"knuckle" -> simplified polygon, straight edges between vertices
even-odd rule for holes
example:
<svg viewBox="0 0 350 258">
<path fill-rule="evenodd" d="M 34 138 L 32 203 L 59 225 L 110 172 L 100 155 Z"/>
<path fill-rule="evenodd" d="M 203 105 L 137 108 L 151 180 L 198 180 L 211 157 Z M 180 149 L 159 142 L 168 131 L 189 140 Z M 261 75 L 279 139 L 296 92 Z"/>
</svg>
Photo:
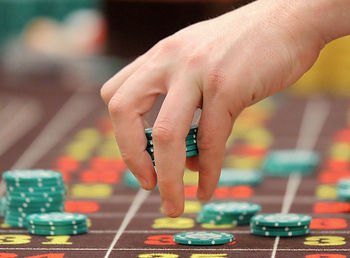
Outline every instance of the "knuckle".
<svg viewBox="0 0 350 258">
<path fill-rule="evenodd" d="M 111 97 L 110 94 L 110 84 L 108 80 L 101 88 L 100 91 L 100 95 L 103 101 L 107 104 L 109 101 Z"/>
<path fill-rule="evenodd" d="M 175 136 L 175 134 L 174 129 L 171 128 L 165 124 L 161 122 L 159 122 L 154 126 L 152 134 L 154 139 L 156 139 L 156 141 L 163 142 L 168 142 L 174 140 Z"/>
<path fill-rule="evenodd" d="M 108 109 L 110 113 L 113 117 L 119 116 L 121 114 L 126 112 L 128 108 L 128 106 L 124 98 L 119 95 L 115 96 L 112 97 L 108 104 Z"/>
<path fill-rule="evenodd" d="M 179 44 L 177 41 L 170 37 L 167 38 L 162 40 L 158 42 L 156 46 L 158 54 L 162 55 L 163 54 L 167 54 L 176 50 L 177 49 L 178 49 Z"/>
<path fill-rule="evenodd" d="M 121 156 L 123 160 L 126 164 L 130 164 L 134 161 L 135 157 L 135 155 L 131 155 L 133 154 L 127 151 L 122 151 L 121 149 L 120 153 L 121 151 Z M 133 173 L 136 175 L 134 172 Z"/>
<path fill-rule="evenodd" d="M 216 144 L 212 138 L 213 137 L 200 137 L 198 140 L 197 147 L 198 145 L 198 149 L 203 151 L 214 150 L 214 148 L 216 149 L 217 144 Z"/>
<path fill-rule="evenodd" d="M 207 74 L 206 81 L 207 90 L 208 90 L 213 94 L 217 94 L 221 92 L 226 79 L 225 75 L 219 70 L 217 69 L 215 69 L 213 70 Z"/>
<path fill-rule="evenodd" d="M 191 69 L 196 68 L 202 65 L 203 63 L 203 56 L 201 54 L 195 53 L 190 53 L 192 54 L 185 55 L 184 59 L 184 63 L 183 61 L 185 67 Z"/>
</svg>

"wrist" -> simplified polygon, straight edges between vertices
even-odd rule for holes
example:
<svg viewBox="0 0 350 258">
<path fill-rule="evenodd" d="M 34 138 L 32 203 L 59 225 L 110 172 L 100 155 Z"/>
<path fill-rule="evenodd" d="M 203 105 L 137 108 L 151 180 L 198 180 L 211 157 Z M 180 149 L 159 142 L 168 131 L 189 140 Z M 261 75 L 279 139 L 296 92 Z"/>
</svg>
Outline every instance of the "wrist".
<svg viewBox="0 0 350 258">
<path fill-rule="evenodd" d="M 308 33 L 316 33 L 321 41 L 326 44 L 335 39 L 340 37 L 345 36 L 350 34 L 350 0 L 297 0 L 294 2 L 295 6 L 296 15 L 300 15 L 301 20 L 305 29 L 309 31 Z"/>
</svg>

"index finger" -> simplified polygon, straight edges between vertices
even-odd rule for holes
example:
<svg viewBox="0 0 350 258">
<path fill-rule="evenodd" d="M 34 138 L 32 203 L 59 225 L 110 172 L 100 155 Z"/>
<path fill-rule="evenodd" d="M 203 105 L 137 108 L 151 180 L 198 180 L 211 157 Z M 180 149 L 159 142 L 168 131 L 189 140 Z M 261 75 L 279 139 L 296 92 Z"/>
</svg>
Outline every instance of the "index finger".
<svg viewBox="0 0 350 258">
<path fill-rule="evenodd" d="M 143 188 L 147 190 L 153 189 L 156 183 L 155 173 L 151 159 L 146 149 L 147 142 L 144 130 L 144 125 L 142 115 L 151 109 L 157 96 L 161 90 L 156 88 L 155 85 L 160 85 L 159 80 L 160 73 L 155 72 L 150 73 L 148 69 L 144 69 L 139 71 L 125 82 L 114 95 L 109 102 L 109 110 L 114 129 L 115 136 L 123 159 L 126 164 L 136 177 Z"/>
</svg>

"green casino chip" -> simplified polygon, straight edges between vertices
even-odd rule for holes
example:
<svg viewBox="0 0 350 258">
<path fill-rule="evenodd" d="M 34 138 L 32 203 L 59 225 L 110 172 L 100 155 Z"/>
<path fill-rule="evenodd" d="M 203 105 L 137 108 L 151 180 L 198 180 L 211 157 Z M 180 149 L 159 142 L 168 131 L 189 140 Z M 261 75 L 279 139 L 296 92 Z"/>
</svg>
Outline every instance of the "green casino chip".
<svg viewBox="0 0 350 258">
<path fill-rule="evenodd" d="M 274 227 L 270 226 L 270 227 L 265 226 L 261 226 L 257 225 L 251 223 L 250 225 L 251 229 L 263 231 L 267 231 L 272 232 L 270 231 L 280 232 L 297 231 L 310 229 L 308 225 L 301 226 L 287 227 Z"/>
<path fill-rule="evenodd" d="M 350 189 L 340 188 L 338 188 L 337 191 L 337 195 L 338 199 L 345 201 L 349 201 L 350 199 Z"/>
<path fill-rule="evenodd" d="M 263 164 L 262 169 L 264 173 L 275 176 L 287 176 L 292 173 L 299 173 L 304 175 L 308 175 L 312 173 L 320 162 L 320 158 L 318 153 L 314 151 L 302 150 L 279 150 L 275 151 L 272 151 L 268 153 Z"/>
<path fill-rule="evenodd" d="M 297 214 L 291 213 L 287 214 L 279 213 L 274 213 L 270 214 L 260 214 L 253 217 L 252 216 L 251 223 L 253 224 L 261 226 L 265 226 L 284 227 L 301 226 L 310 225 L 312 218 L 311 216 L 303 214 Z"/>
<path fill-rule="evenodd" d="M 263 177 L 262 173 L 258 171 L 240 170 L 233 169 L 227 168 L 223 168 L 221 171 L 220 179 L 219 180 L 218 185 L 224 186 L 228 186 L 245 185 L 255 186 L 261 183 L 263 179 Z"/>
<path fill-rule="evenodd" d="M 47 182 L 49 183 L 43 182 L 38 182 L 29 184 L 27 183 L 22 183 L 16 182 L 12 183 L 10 182 L 6 182 L 6 184 L 7 188 L 11 187 L 14 188 L 18 188 L 25 187 L 23 188 L 36 187 L 44 187 L 59 186 L 63 186 L 64 184 L 63 178 L 62 180 L 61 180 L 54 182 Z"/>
<path fill-rule="evenodd" d="M 32 169 L 28 170 L 22 169 L 24 170 L 10 170 L 3 173 L 3 178 L 7 183 L 10 182 L 26 183 L 30 184 L 32 183 L 36 184 L 38 182 L 46 183 L 55 182 L 62 179 L 62 175 L 60 172 L 52 170 L 36 169 Z"/>
<path fill-rule="evenodd" d="M 24 228 L 26 227 L 26 223 L 24 222 L 13 220 L 9 220 L 5 219 L 5 223 L 11 226 L 15 227 Z"/>
<path fill-rule="evenodd" d="M 31 203 L 37 203 L 50 202 L 54 203 L 55 202 L 61 202 L 65 200 L 65 195 L 49 196 L 45 198 L 43 197 L 23 197 L 8 195 L 6 195 L 5 200 L 8 202 L 12 202 Z"/>
<path fill-rule="evenodd" d="M 34 193 L 39 192 L 44 193 L 50 193 L 66 191 L 64 186 L 60 186 L 42 187 L 17 187 L 9 186 L 7 187 L 6 186 L 8 193 L 12 194 L 11 195 L 14 193 Z"/>
<path fill-rule="evenodd" d="M 14 197 L 18 197 L 27 198 L 25 197 L 34 198 L 51 198 L 49 197 L 56 198 L 65 197 L 66 193 L 66 192 L 64 189 L 63 191 L 49 192 L 12 192 L 7 194 L 7 196 Z"/>
<path fill-rule="evenodd" d="M 337 185 L 338 189 L 342 189 L 347 190 L 345 189 L 350 189 L 350 178 L 346 178 L 346 179 L 339 180 Z"/>
<path fill-rule="evenodd" d="M 212 213 L 208 213 L 201 211 L 197 214 L 196 220 L 200 223 L 217 224 L 217 225 L 222 224 L 244 225 L 249 225 L 250 221 L 250 220 L 253 215 L 230 214 L 223 214 L 223 215 L 216 213 L 218 214 Z"/>
<path fill-rule="evenodd" d="M 30 214 L 37 213 L 41 213 L 58 212 L 63 212 L 64 210 L 64 204 L 61 204 L 63 205 L 52 207 L 31 207 L 25 208 L 23 207 L 13 208 L 13 212 L 14 211 L 21 213 L 26 213 Z M 11 209 L 12 211 L 12 208 Z"/>
<path fill-rule="evenodd" d="M 74 213 L 56 212 L 52 212 L 50 213 L 34 214 L 30 215 L 27 217 L 27 221 L 29 224 L 40 225 L 66 225 L 75 224 L 86 223 L 87 219 L 86 215 L 82 214 Z"/>
<path fill-rule="evenodd" d="M 190 157 L 195 156 L 199 154 L 198 150 L 195 150 L 191 151 L 187 151 L 186 153 L 186 157 Z"/>
<path fill-rule="evenodd" d="M 251 228 L 251 233 L 255 235 L 264 236 L 274 237 L 278 236 L 282 237 L 286 237 L 301 236 L 306 235 L 310 233 L 310 229 L 304 229 L 293 231 L 264 231 L 253 228 Z"/>
<path fill-rule="evenodd" d="M 193 151 L 198 151 L 197 145 L 188 145 L 190 146 L 186 146 L 186 152 Z"/>
<path fill-rule="evenodd" d="M 88 232 L 88 228 L 87 227 L 85 228 L 76 229 L 68 230 L 48 230 L 32 229 L 28 229 L 28 232 L 35 235 L 46 235 L 50 236 L 57 235 L 74 235 L 83 234 Z"/>
<path fill-rule="evenodd" d="M 43 202 L 39 203 L 29 202 L 31 203 L 23 202 L 19 202 L 13 201 L 11 202 L 7 201 L 7 207 L 11 209 L 12 208 L 19 208 L 30 209 L 47 208 L 64 206 L 64 205 L 62 201 L 58 202 Z"/>
<path fill-rule="evenodd" d="M 5 197 L 2 197 L 0 201 L 0 215 L 1 217 L 5 216 L 6 210 L 7 210 L 6 199 Z"/>
<path fill-rule="evenodd" d="M 203 206 L 202 210 L 206 213 L 211 213 L 223 215 L 225 214 L 240 215 L 255 214 L 261 211 L 261 206 L 257 204 L 253 203 L 245 202 L 235 202 L 231 201 L 233 202 L 216 202 L 207 204 Z"/>
<path fill-rule="evenodd" d="M 141 187 L 138 181 L 134 175 L 132 174 L 130 170 L 128 170 L 124 172 L 123 177 L 123 183 L 126 187 L 136 189 L 140 189 Z"/>
<path fill-rule="evenodd" d="M 199 223 L 203 224 L 222 225 L 235 225 L 233 226 L 240 225 L 249 225 L 250 221 L 250 217 L 246 219 L 243 220 L 235 218 L 227 219 L 229 218 L 219 218 L 221 219 L 216 218 L 212 218 L 204 216 L 198 215 L 197 214 L 196 221 Z"/>
<path fill-rule="evenodd" d="M 224 218 L 221 216 L 220 215 L 216 216 L 205 216 L 204 214 L 200 213 L 199 213 L 196 218 L 196 221 L 199 223 L 211 224 L 216 225 L 221 225 L 225 224 L 236 225 L 238 224 L 238 220 L 234 218 Z"/>
<path fill-rule="evenodd" d="M 74 230 L 87 228 L 87 224 L 85 223 L 79 223 L 81 224 L 69 225 L 60 225 L 56 226 L 44 225 L 37 225 L 29 224 L 27 225 L 28 229 L 43 230 L 51 231 L 60 230 Z"/>
<path fill-rule="evenodd" d="M 190 245 L 216 245 L 229 243 L 233 241 L 234 240 L 234 236 L 232 234 L 219 232 L 199 231 L 197 232 L 188 232 L 175 234 L 173 237 L 174 242 L 181 244 Z"/>
</svg>

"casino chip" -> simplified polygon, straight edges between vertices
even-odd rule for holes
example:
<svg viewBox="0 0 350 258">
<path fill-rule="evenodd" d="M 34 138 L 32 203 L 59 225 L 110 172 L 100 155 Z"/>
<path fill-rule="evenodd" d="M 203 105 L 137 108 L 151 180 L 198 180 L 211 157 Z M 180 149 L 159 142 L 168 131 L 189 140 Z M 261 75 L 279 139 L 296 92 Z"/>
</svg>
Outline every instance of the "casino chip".
<svg viewBox="0 0 350 258">
<path fill-rule="evenodd" d="M 197 137 L 198 125 L 192 125 L 187 136 L 186 137 L 185 141 L 186 147 L 186 157 L 190 157 L 198 155 L 197 141 Z M 147 147 L 146 149 L 148 153 L 149 153 L 154 165 L 154 154 L 153 143 L 152 132 L 153 128 L 147 128 L 145 129 L 145 133 L 147 140 Z"/>
<path fill-rule="evenodd" d="M 346 178 L 346 179 L 339 180 L 337 186 L 337 198 L 342 201 L 350 202 L 350 178 Z"/>
<path fill-rule="evenodd" d="M 6 201 L 5 197 L 2 197 L 0 200 L 0 217 L 4 217 L 7 209 Z"/>
<path fill-rule="evenodd" d="M 262 173 L 259 171 L 241 170 L 226 168 L 222 168 L 220 178 L 218 184 L 220 186 L 229 186 L 246 185 L 255 186 L 261 183 L 263 179 Z"/>
<path fill-rule="evenodd" d="M 5 223 L 17 227 L 26 227 L 26 222 L 25 217 L 33 213 L 52 212 L 60 212 L 64 210 L 65 200 L 65 194 L 66 192 L 62 175 L 60 172 L 52 170 L 34 169 L 26 169 L 22 170 L 14 170 L 6 171 L 3 175 L 6 185 L 5 208 Z"/>
<path fill-rule="evenodd" d="M 88 229 L 87 224 L 87 219 L 86 215 L 74 213 L 56 212 L 51 213 L 33 214 L 27 216 L 26 221 L 27 228 L 29 233 L 39 235 L 74 235 L 87 233 Z"/>
<path fill-rule="evenodd" d="M 250 224 L 251 233 L 255 235 L 264 236 L 273 236 L 288 237 L 305 235 L 310 232 L 310 225 L 312 218 L 311 216 L 303 214 L 296 214 L 292 213 L 288 214 L 278 213 L 274 213 L 272 214 L 260 214 L 252 217 Z"/>
<path fill-rule="evenodd" d="M 196 220 L 199 223 L 211 224 L 220 225 L 224 224 L 239 225 L 249 225 L 251 217 L 257 213 L 261 211 L 261 206 L 257 204 L 253 203 L 243 202 L 213 202 L 215 203 L 210 203 L 203 206 L 201 210 L 197 215 Z"/>
<path fill-rule="evenodd" d="M 132 173 L 130 170 L 126 170 L 123 174 L 123 183 L 126 187 L 136 189 L 140 189 L 141 187 L 136 178 Z"/>
<path fill-rule="evenodd" d="M 304 150 L 276 150 L 268 153 L 264 161 L 262 168 L 264 174 L 272 176 L 288 176 L 294 173 L 298 173 L 302 175 L 308 175 L 312 174 L 315 170 L 320 161 L 320 158 L 318 153 L 314 151 Z"/>
<path fill-rule="evenodd" d="M 173 237 L 174 242 L 181 244 L 190 245 L 218 245 L 223 244 L 230 243 L 234 240 L 234 236 L 232 234 L 219 232 L 199 231 L 197 232 L 188 232 L 175 234 Z"/>
</svg>

